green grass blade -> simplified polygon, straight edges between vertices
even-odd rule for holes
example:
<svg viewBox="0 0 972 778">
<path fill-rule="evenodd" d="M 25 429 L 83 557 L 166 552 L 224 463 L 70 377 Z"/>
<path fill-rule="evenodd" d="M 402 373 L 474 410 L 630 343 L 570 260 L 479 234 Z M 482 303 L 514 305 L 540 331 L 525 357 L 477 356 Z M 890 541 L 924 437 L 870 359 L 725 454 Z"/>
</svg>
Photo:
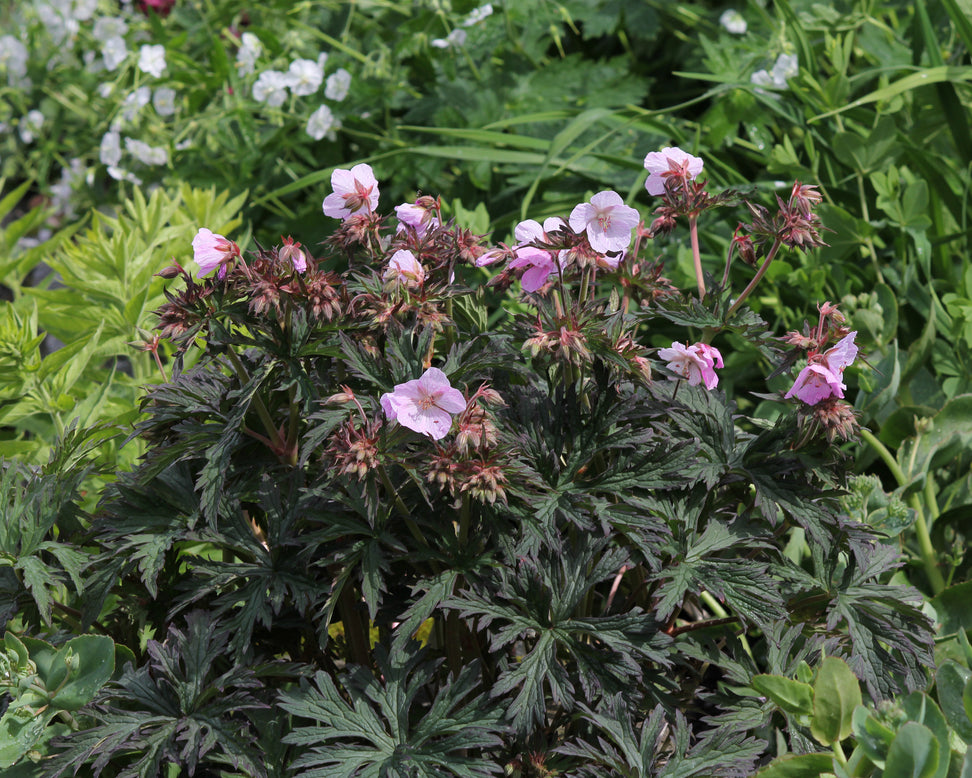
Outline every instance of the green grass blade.
<svg viewBox="0 0 972 778">
<path fill-rule="evenodd" d="M 972 67 L 966 66 L 955 67 L 949 66 L 924 68 L 918 72 L 913 73 L 855 100 L 840 108 L 817 115 L 809 119 L 811 123 L 830 116 L 872 103 L 884 100 L 888 100 L 896 96 L 920 87 L 945 82 L 966 81 L 972 81 Z"/>
</svg>

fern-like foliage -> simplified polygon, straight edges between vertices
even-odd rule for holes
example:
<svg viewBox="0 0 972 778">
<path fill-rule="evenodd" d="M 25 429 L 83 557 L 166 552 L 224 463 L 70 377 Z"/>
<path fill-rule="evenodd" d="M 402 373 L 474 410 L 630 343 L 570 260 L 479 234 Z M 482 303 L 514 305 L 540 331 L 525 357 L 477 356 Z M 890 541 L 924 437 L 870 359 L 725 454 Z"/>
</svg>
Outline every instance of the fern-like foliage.
<svg viewBox="0 0 972 778">
<path fill-rule="evenodd" d="M 414 643 L 402 655 L 390 656 L 378 646 L 375 653 L 379 678 L 368 668 L 355 667 L 339 676 L 340 687 L 328 674 L 316 672 L 313 685 L 303 682 L 299 690 L 281 693 L 281 707 L 296 717 L 299 725 L 284 740 L 305 750 L 293 766 L 303 778 L 363 778 L 367 776 L 386 776 L 390 778 L 438 778 L 445 776 L 480 778 L 503 774 L 495 758 L 488 755 L 500 746 L 505 729 L 497 709 L 485 706 L 483 694 L 476 694 L 481 670 L 475 665 L 468 665 L 445 685 L 436 682 L 438 663 L 426 661 Z"/>
<path fill-rule="evenodd" d="M 223 663 L 228 634 L 223 630 L 214 630 L 205 613 L 189 613 L 184 630 L 171 625 L 164 642 L 148 641 L 149 662 L 138 668 L 129 666 L 117 681 L 86 709 L 93 726 L 62 740 L 59 752 L 45 764 L 45 775 L 52 777 L 75 773 L 80 766 L 89 762 L 96 778 L 110 765 L 111 774 L 155 778 L 165 765 L 179 765 L 190 777 L 203 767 L 229 767 L 258 778 L 269 773 L 257 746 L 257 734 L 248 714 L 268 707 L 259 697 L 260 681 L 257 669 Z"/>
</svg>

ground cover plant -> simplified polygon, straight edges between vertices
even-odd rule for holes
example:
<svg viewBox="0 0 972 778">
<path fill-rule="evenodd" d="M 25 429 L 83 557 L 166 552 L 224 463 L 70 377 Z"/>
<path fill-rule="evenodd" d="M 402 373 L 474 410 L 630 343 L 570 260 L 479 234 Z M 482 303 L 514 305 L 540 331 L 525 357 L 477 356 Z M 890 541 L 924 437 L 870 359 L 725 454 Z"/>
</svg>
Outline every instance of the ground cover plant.
<svg viewBox="0 0 972 778">
<path fill-rule="evenodd" d="M 745 302 L 778 256 L 821 243 L 817 189 L 799 182 L 772 208 L 705 187 L 701 159 L 668 147 L 646 156 L 647 188 L 659 206 L 647 221 L 612 191 L 598 192 L 560 218 L 520 223 L 514 246 L 492 245 L 442 219 L 434 197 L 398 205 L 394 221 L 379 208 L 380 185 L 366 164 L 335 172 L 322 210 L 338 226 L 319 252 L 291 238 L 245 255 L 232 239 L 201 226 L 182 260 L 159 272 L 170 283 L 157 328 L 177 349 L 172 375 L 147 394 L 138 433 L 148 448 L 140 464 L 106 487 L 97 511 L 83 511 L 75 490 L 89 469 L 90 434 L 73 432 L 44 471 L 7 466 L 5 617 L 21 627 L 6 639 L 6 685 L 13 699 L 0 723 L 5 763 L 25 775 L 203 773 L 234 775 L 746 775 L 773 752 L 813 750 L 805 722 L 775 718 L 775 705 L 752 690 L 754 675 L 788 677 L 825 656 L 843 657 L 873 701 L 926 686 L 932 633 L 916 590 L 886 580 L 900 562 L 897 549 L 836 499 L 848 473 L 838 443 L 856 435 L 856 415 L 845 397 L 859 350 L 837 306 L 821 301 L 812 328 L 775 337 Z M 724 262 L 752 261 L 750 284 L 735 290 L 704 277 L 685 293 L 670 285 L 651 256 L 652 235 L 684 228 L 695 246 L 699 222 L 719 207 L 742 209 L 749 219 Z M 781 409 L 773 422 L 741 413 L 730 394 L 725 356 L 737 342 L 792 374 L 764 398 Z M 490 292 L 479 283 L 487 268 L 492 289 L 519 285 L 524 312 L 499 329 L 488 327 Z M 63 638 L 90 627 L 103 638 L 73 644 Z M 684 336 L 660 346 L 652 341 L 673 327 Z"/>
</svg>

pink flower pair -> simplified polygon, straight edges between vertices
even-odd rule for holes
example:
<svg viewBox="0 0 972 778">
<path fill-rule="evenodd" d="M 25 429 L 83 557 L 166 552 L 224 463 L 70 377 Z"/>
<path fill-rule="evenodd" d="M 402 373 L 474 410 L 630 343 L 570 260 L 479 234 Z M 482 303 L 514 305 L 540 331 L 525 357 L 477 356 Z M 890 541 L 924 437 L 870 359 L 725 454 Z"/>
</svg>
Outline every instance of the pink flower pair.
<svg viewBox="0 0 972 778">
<path fill-rule="evenodd" d="M 688 380 L 689 385 L 694 386 L 702 383 L 709 391 L 718 385 L 718 377 L 715 372 L 715 368 L 723 368 L 723 359 L 718 349 L 703 343 L 698 343 L 688 346 L 674 341 L 671 347 L 660 349 L 658 354 L 661 359 L 666 360 L 668 369 L 675 374 L 674 380 L 680 377 Z"/>
<path fill-rule="evenodd" d="M 852 363 L 858 354 L 858 348 L 854 342 L 857 332 L 853 331 L 843 338 L 831 348 L 821 354 L 814 354 L 809 357 L 808 364 L 800 371 L 794 384 L 784 397 L 788 398 L 795 397 L 812 406 L 829 397 L 843 398 L 846 387 L 842 380 L 843 370 Z"/>
</svg>

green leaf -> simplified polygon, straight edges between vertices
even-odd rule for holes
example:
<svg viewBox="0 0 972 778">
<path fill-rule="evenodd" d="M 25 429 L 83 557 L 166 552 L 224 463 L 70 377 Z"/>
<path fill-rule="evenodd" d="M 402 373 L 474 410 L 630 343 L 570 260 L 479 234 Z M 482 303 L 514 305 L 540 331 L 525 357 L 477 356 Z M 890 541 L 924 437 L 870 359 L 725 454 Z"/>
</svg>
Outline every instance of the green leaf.
<svg viewBox="0 0 972 778">
<path fill-rule="evenodd" d="M 959 631 L 972 629 L 972 581 L 966 581 L 947 588 L 929 601 L 935 610 L 939 624 L 938 633 L 942 636 L 951 635 Z"/>
<path fill-rule="evenodd" d="M 940 709 L 926 693 L 916 691 L 906 697 L 902 703 L 902 708 L 911 721 L 924 725 L 930 730 L 935 737 L 938 745 L 938 765 L 933 778 L 944 778 L 948 774 L 951 757 L 950 731 L 947 723 Z"/>
<path fill-rule="evenodd" d="M 939 743 L 929 728 L 915 722 L 909 722 L 900 728 L 888 751 L 883 778 L 931 778 L 937 773 L 939 762 Z"/>
<path fill-rule="evenodd" d="M 87 635 L 74 638 L 60 648 L 59 653 L 65 658 L 72 656 L 76 658 L 77 664 L 69 673 L 67 681 L 51 699 L 51 706 L 68 711 L 74 711 L 91 701 L 104 684 L 109 680 L 114 672 L 115 648 L 113 640 L 106 636 Z"/>
<path fill-rule="evenodd" d="M 945 717 L 949 724 L 958 736 L 967 743 L 972 743 L 972 721 L 967 714 L 964 702 L 964 694 L 967 683 L 972 677 L 972 672 L 952 661 L 948 661 L 941 666 L 936 674 L 935 683 L 938 700 Z"/>
<path fill-rule="evenodd" d="M 836 657 L 827 657 L 820 665 L 814 687 L 813 718 L 811 724 L 811 734 L 822 744 L 828 746 L 841 741 L 848 737 L 852 730 L 852 719 L 855 708 L 861 704 L 862 698 L 858 680 L 846 662 Z"/>
<path fill-rule="evenodd" d="M 834 764 L 832 755 L 823 753 L 813 753 L 811 754 L 786 754 L 775 759 L 766 767 L 756 773 L 757 778 L 816 778 L 834 773 Z"/>
<path fill-rule="evenodd" d="M 921 69 L 920 72 L 913 73 L 840 107 L 824 113 L 811 117 L 808 121 L 812 123 L 824 118 L 875 102 L 888 100 L 896 96 L 923 86 L 937 83 L 967 81 L 972 80 L 972 67 L 959 67 L 944 66 Z"/>
<path fill-rule="evenodd" d="M 878 767 L 883 769 L 888 748 L 893 740 L 896 732 L 873 712 L 861 705 L 854 710 L 852 717 L 852 730 L 858 746 L 872 763 Z"/>
<path fill-rule="evenodd" d="M 789 714 L 800 716 L 810 716 L 813 712 L 813 703 L 814 689 L 808 684 L 778 676 L 761 674 L 753 677 L 751 684 L 755 690 L 771 699 L 776 705 Z"/>
<path fill-rule="evenodd" d="M 0 720 L 0 768 L 10 767 L 20 760 L 42 738 L 49 723 L 58 711 L 51 708 L 38 712 L 33 706 L 34 704 L 38 709 L 44 706 L 36 700 L 23 697 L 10 704 Z"/>
</svg>

